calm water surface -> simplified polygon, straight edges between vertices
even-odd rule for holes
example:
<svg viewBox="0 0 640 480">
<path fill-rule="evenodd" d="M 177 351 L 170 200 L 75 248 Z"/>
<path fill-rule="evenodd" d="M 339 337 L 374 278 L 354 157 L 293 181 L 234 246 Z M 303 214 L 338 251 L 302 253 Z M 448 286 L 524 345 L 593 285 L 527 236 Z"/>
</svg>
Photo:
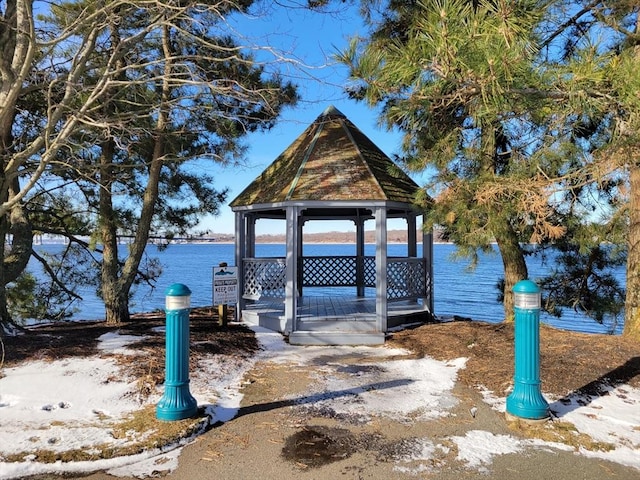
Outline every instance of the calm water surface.
<svg viewBox="0 0 640 480">
<path fill-rule="evenodd" d="M 436 244 L 434 248 L 434 306 L 436 315 L 446 317 L 457 315 L 490 322 L 500 322 L 503 318 L 502 305 L 496 301 L 497 295 L 496 285 L 502 275 L 502 262 L 498 253 L 482 255 L 476 270 L 470 271 L 466 260 L 456 261 L 451 259 L 456 247 L 448 244 Z M 131 307 L 132 313 L 164 308 L 164 293 L 167 287 L 176 282 L 186 284 L 192 291 L 192 306 L 212 305 L 211 277 L 213 268 L 223 261 L 234 266 L 234 246 L 230 244 L 176 244 L 160 252 L 153 244 L 148 247 L 149 255 L 158 257 L 163 265 L 163 272 L 154 290 L 141 287 L 136 291 Z M 569 309 L 560 319 L 545 314 L 541 314 L 541 321 L 560 328 L 597 333 L 620 333 L 622 325 L 600 324 Z M 89 320 L 105 318 L 102 303 L 91 290 L 82 291 L 83 299 L 75 318 Z M 310 244 L 304 246 L 304 254 L 309 256 L 324 255 L 355 255 L 355 244 Z M 285 253 L 285 246 L 277 244 L 258 244 L 255 253 L 259 257 L 282 257 Z M 551 268 L 538 258 L 528 258 L 528 265 L 531 278 L 541 277 Z M 389 244 L 388 256 L 406 256 L 406 244 Z M 61 245 L 41 245 L 34 248 L 51 252 L 60 249 Z M 370 244 L 365 247 L 365 254 L 374 256 L 375 246 Z M 354 295 L 353 288 L 331 293 Z M 304 290 L 307 295 L 322 294 L 321 288 L 311 291 Z M 620 278 L 624 279 L 624 271 L 620 270 Z"/>
</svg>

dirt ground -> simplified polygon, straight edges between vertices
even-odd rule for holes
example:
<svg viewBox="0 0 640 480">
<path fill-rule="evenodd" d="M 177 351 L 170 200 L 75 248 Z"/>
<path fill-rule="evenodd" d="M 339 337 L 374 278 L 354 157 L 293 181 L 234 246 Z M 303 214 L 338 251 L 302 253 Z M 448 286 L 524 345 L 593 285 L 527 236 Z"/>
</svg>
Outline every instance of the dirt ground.
<svg viewBox="0 0 640 480">
<path fill-rule="evenodd" d="M 153 313 L 133 315 L 130 321 L 116 326 L 110 326 L 102 322 L 66 322 L 29 329 L 24 335 L 3 338 L 4 346 L 4 366 L 12 366 L 22 361 L 35 360 L 55 360 L 64 358 L 81 357 L 100 354 L 98 349 L 99 337 L 105 333 L 117 331 L 124 335 L 144 335 L 145 339 L 135 344 L 137 355 L 122 356 L 123 365 L 135 376 L 146 376 L 150 383 L 161 386 L 164 382 L 165 366 L 165 334 L 154 329 L 165 324 L 164 312 Z M 223 354 L 231 356 L 249 356 L 256 352 L 259 347 L 253 332 L 248 328 L 238 325 L 220 325 L 217 310 L 212 308 L 198 308 L 191 311 L 190 318 L 190 368 L 197 368 L 197 363 L 207 354 Z"/>
<path fill-rule="evenodd" d="M 612 385 L 626 383 L 636 387 L 640 386 L 640 343 L 618 336 L 586 334 L 559 330 L 542 325 L 540 331 L 541 382 L 544 392 L 560 396 L 573 392 L 596 395 L 600 390 L 599 386 L 605 381 Z M 426 355 L 441 360 L 463 357 L 469 358 L 465 368 L 459 372 L 459 380 L 469 386 L 481 385 L 501 396 L 510 387 L 513 377 L 513 365 L 514 335 L 513 324 L 493 324 L 477 322 L 462 321 L 449 323 L 431 324 L 395 333 L 388 344 L 409 349 L 419 355 Z"/>
<path fill-rule="evenodd" d="M 313 373 L 307 370 L 293 370 L 285 365 L 259 363 L 247 376 L 242 405 L 235 420 L 217 426 L 200 437 L 180 455 L 180 466 L 171 478 L 218 478 L 233 479 L 260 478 L 286 480 L 291 479 L 360 478 L 409 478 L 398 474 L 391 459 L 401 458 L 405 450 L 416 450 L 415 439 L 426 436 L 437 438 L 463 434 L 470 429 L 491 431 L 496 434 L 513 434 L 503 417 L 483 402 L 476 386 L 481 385 L 503 397 L 513 378 L 513 325 L 464 321 L 428 324 L 394 333 L 387 340 L 388 346 L 406 348 L 417 357 L 429 356 L 439 360 L 449 360 L 460 357 L 468 358 L 465 368 L 458 371 L 458 383 L 453 393 L 460 401 L 453 416 L 442 421 L 418 422 L 409 426 L 383 421 L 368 425 L 347 424 L 344 420 L 300 413 L 279 400 L 289 395 L 304 394 Z M 607 385 L 628 384 L 640 388 L 640 344 L 621 337 L 567 332 L 541 326 L 541 378 L 543 392 L 560 397 L 578 392 L 595 396 Z M 123 360 L 134 374 L 148 376 L 151 384 L 161 385 L 164 379 L 164 336 L 151 329 L 164 323 L 163 314 L 139 315 L 120 327 L 109 327 L 101 323 L 71 323 L 34 329 L 26 335 L 4 339 L 5 366 L 31 359 L 50 359 L 97 354 L 97 337 L 116 328 L 123 334 L 146 334 L 146 340 L 138 344 L 140 354 L 133 362 L 130 356 Z M 433 466 L 438 475 L 424 474 L 418 478 L 458 479 L 462 478 L 523 479 L 563 479 L 640 478 L 639 472 L 607 462 L 579 457 L 569 452 L 540 450 L 526 455 L 505 455 L 495 461 L 491 472 L 471 472 L 457 466 L 452 458 L 436 458 Z M 208 353 L 250 356 L 259 348 L 252 331 L 240 325 L 220 326 L 215 309 L 193 310 L 191 317 L 191 368 Z M 114 479 L 103 473 L 95 473 L 85 478 L 93 480 Z M 478 414 L 473 418 L 468 414 L 470 406 L 478 406 Z"/>
<path fill-rule="evenodd" d="M 640 343 L 618 336 L 586 334 L 559 330 L 542 325 L 540 331 L 541 380 L 544 392 L 560 396 L 573 392 L 597 395 L 603 382 L 613 385 L 624 383 L 640 388 Z M 459 380 L 471 387 L 481 385 L 501 396 L 512 385 L 514 336 L 512 324 L 495 324 L 466 321 L 428 324 L 394 333 L 387 341 L 388 345 L 409 349 L 418 357 L 429 356 L 439 360 L 448 360 L 460 357 L 469 358 L 466 367 L 459 372 Z M 131 321 L 115 327 L 106 325 L 102 322 L 69 322 L 32 329 L 27 335 L 4 338 L 4 366 L 32 359 L 56 359 L 97 354 L 98 337 L 110 331 L 118 330 L 124 334 L 147 335 L 147 340 L 136 344 L 141 355 L 134 362 L 129 355 L 126 359 L 128 367 L 152 376 L 155 383 L 160 386 L 164 380 L 164 364 L 156 359 L 164 359 L 164 334 L 155 332 L 152 328 L 164 324 L 164 313 L 133 315 Z M 251 330 L 236 324 L 220 326 L 217 309 L 209 308 L 193 309 L 190 318 L 191 345 L 190 360 L 195 368 L 202 355 L 213 353 L 246 356 L 252 355 L 259 347 Z M 230 309 L 229 318 L 234 314 Z"/>
</svg>

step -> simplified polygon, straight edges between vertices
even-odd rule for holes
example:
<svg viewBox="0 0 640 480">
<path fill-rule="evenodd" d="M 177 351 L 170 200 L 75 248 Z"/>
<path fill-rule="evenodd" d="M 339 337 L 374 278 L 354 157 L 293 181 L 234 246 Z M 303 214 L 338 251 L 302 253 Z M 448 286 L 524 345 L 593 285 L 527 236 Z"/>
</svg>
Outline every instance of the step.
<svg viewBox="0 0 640 480">
<path fill-rule="evenodd" d="M 364 332 L 326 331 L 294 331 L 289 336 L 289 343 L 293 345 L 380 345 L 384 344 L 385 338 L 385 334 L 381 332 Z"/>
</svg>

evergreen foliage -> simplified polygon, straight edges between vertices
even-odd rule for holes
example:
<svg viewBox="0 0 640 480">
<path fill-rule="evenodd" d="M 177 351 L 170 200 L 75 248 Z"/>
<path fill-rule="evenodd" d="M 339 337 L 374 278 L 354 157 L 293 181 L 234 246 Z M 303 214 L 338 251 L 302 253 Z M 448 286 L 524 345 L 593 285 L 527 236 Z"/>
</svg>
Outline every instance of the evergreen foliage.
<svg viewBox="0 0 640 480">
<path fill-rule="evenodd" d="M 461 253 L 472 258 L 496 240 L 505 266 L 505 280 L 501 286 L 507 319 L 512 313 L 511 287 L 528 274 L 524 260 L 529 251 L 522 246 L 531 243 L 543 248 L 554 245 L 565 268 L 555 271 L 556 282 L 542 281 L 555 291 L 549 293 L 550 306 L 576 306 L 600 319 L 607 311 L 617 316 L 621 290 L 617 282 L 597 282 L 593 259 L 604 253 L 599 244 L 583 241 L 590 222 L 598 221 L 610 236 L 598 238 L 619 243 L 624 235 L 625 217 L 619 208 L 624 202 L 625 182 L 619 163 L 606 156 L 621 125 L 620 99 L 629 86 L 613 96 L 610 89 L 623 77 L 635 86 L 637 69 L 619 55 L 620 41 L 601 43 L 585 34 L 584 28 L 611 28 L 610 23 L 632 25 L 637 16 L 637 6 L 623 2 L 611 9 L 598 2 L 568 2 L 435 0 L 397 1 L 380 2 L 364 1 L 370 32 L 366 38 L 356 38 L 338 58 L 350 67 L 353 84 L 349 89 L 352 97 L 379 108 L 381 124 L 404 132 L 405 166 L 410 170 L 433 173 L 423 195 L 427 227 L 442 225 L 447 239 L 457 244 Z M 563 281 L 577 275 L 576 268 L 589 279 L 581 288 L 559 288 Z M 620 256 L 612 257 L 608 269 L 617 266 Z M 611 295 L 611 302 L 594 301 Z M 587 307 L 587 296 L 595 300 Z"/>
</svg>

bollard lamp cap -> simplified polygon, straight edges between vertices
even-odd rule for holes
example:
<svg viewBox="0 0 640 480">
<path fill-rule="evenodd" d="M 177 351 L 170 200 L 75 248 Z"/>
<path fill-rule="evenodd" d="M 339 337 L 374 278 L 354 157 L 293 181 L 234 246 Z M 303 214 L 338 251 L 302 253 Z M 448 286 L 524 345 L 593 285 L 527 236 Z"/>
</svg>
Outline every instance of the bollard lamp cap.
<svg viewBox="0 0 640 480">
<path fill-rule="evenodd" d="M 516 308 L 529 309 L 539 309 L 541 306 L 541 291 L 537 284 L 530 280 L 522 280 L 515 284 L 513 288 L 514 298 L 514 304 Z"/>
<path fill-rule="evenodd" d="M 190 307 L 191 291 L 185 284 L 175 283 L 166 290 L 165 306 L 167 310 L 175 310 L 186 309 Z"/>
<path fill-rule="evenodd" d="M 179 283 L 175 283 L 169 286 L 165 292 L 165 296 L 190 296 L 192 292 L 186 285 Z"/>
</svg>

